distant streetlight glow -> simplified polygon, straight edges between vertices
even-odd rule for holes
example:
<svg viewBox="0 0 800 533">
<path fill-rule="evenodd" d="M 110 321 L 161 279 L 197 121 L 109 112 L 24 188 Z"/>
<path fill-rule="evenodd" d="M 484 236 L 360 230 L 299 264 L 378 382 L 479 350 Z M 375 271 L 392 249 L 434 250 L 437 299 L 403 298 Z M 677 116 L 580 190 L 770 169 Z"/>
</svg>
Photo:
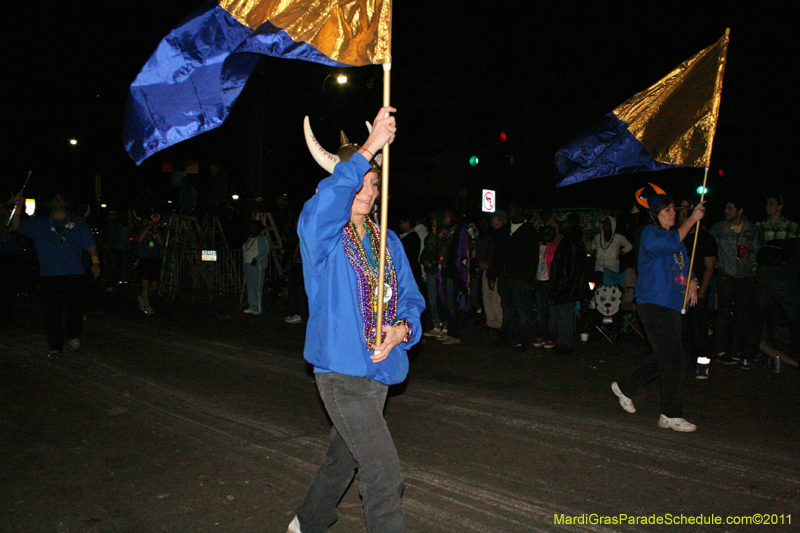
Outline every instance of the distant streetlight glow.
<svg viewBox="0 0 800 533">
<path fill-rule="evenodd" d="M 233 196 L 232 194 L 232 199 L 235 201 L 239 199 L 239 195 L 235 194 Z"/>
<path fill-rule="evenodd" d="M 69 144 L 73 146 L 76 146 L 78 143 L 77 139 L 71 138 L 73 139 L 69 139 Z"/>
<path fill-rule="evenodd" d="M 107 206 L 108 205 L 104 203 L 100 205 L 100 207 L 105 209 Z"/>
<path fill-rule="evenodd" d="M 346 75 L 338 75 L 337 78 L 337 80 L 339 84 L 343 84 L 347 83 L 348 79 Z"/>
</svg>

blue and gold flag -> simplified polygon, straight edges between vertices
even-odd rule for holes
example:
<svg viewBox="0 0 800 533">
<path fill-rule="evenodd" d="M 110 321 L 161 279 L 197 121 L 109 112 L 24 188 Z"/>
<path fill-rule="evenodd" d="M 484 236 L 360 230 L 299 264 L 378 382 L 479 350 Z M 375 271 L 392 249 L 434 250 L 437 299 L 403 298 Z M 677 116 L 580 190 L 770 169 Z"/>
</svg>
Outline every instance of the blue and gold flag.
<svg viewBox="0 0 800 533">
<path fill-rule="evenodd" d="M 678 167 L 708 167 L 718 117 L 729 36 L 727 32 L 719 41 L 684 62 L 655 84 L 634 96 L 606 115 L 589 130 L 560 149 L 555 156 L 556 187 L 608 176 L 643 171 L 653 171 Z"/>
<path fill-rule="evenodd" d="M 217 127 L 223 123 L 262 55 L 309 61 L 334 66 L 356 66 L 391 63 L 391 0 L 218 0 L 210 0 L 177 26 L 164 38 L 131 85 L 126 105 L 123 138 L 125 148 L 137 165 L 156 152 Z"/>
</svg>

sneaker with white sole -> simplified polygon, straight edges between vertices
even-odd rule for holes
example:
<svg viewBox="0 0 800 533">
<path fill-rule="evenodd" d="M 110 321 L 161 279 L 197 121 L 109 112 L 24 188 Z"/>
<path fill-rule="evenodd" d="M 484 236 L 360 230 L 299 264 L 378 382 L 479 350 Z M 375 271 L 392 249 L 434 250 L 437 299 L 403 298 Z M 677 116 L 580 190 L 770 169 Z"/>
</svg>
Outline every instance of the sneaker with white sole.
<svg viewBox="0 0 800 533">
<path fill-rule="evenodd" d="M 139 296 L 137 297 L 140 309 L 143 312 L 145 312 L 146 306 L 143 298 L 141 295 L 137 295 Z"/>
<path fill-rule="evenodd" d="M 540 338 L 538 338 L 534 341 L 533 346 L 537 348 L 543 347 L 544 343 L 545 343 L 544 339 Z"/>
<path fill-rule="evenodd" d="M 631 413 L 637 412 L 632 401 L 632 400 L 623 394 L 620 389 L 617 382 L 613 382 L 611 385 L 612 392 L 618 397 L 620 405 L 626 412 Z"/>
<path fill-rule="evenodd" d="M 430 337 L 435 337 L 439 335 L 441 333 L 442 329 L 441 325 L 438 325 L 429 331 L 423 333 L 423 336 Z"/>
<path fill-rule="evenodd" d="M 669 429 L 679 432 L 696 432 L 697 426 L 681 417 L 671 418 L 665 416 L 662 413 L 658 421 L 658 426 L 662 428 Z"/>
<path fill-rule="evenodd" d="M 287 323 L 294 324 L 302 322 L 302 317 L 299 317 L 301 316 L 295 314 L 295 315 L 288 316 L 283 320 Z"/>
<path fill-rule="evenodd" d="M 297 516 L 295 516 L 289 525 L 287 531 L 287 533 L 302 533 Z"/>
<path fill-rule="evenodd" d="M 444 345 L 448 345 L 457 344 L 461 343 L 461 339 L 448 336 L 445 338 L 439 340 L 442 340 L 442 344 Z"/>
<path fill-rule="evenodd" d="M 448 331 L 447 327 L 445 327 L 441 329 L 441 330 L 436 336 L 437 339 L 442 340 L 448 337 Z"/>
<path fill-rule="evenodd" d="M 557 345 L 558 344 L 554 341 L 550 340 L 542 344 L 545 349 L 552 349 L 556 347 Z"/>
</svg>

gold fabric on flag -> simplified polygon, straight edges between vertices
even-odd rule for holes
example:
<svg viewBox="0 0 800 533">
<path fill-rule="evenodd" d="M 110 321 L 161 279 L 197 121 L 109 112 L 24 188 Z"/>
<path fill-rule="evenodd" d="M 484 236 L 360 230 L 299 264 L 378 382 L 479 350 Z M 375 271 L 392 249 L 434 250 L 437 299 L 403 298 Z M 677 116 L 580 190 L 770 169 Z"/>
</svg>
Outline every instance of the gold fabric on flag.
<svg viewBox="0 0 800 533">
<path fill-rule="evenodd" d="M 219 5 L 244 25 L 254 30 L 267 21 L 285 31 L 295 42 L 306 42 L 335 61 L 356 66 L 391 63 L 391 0 L 220 0 Z"/>
<path fill-rule="evenodd" d="M 727 32 L 718 42 L 700 52 L 680 65 L 657 83 L 632 97 L 614 110 L 614 114 L 628 125 L 628 129 L 644 146 L 652 158 L 663 163 L 696 167 L 708 167 L 709 163 L 721 100 L 722 82 L 726 60 L 729 37 Z"/>
</svg>

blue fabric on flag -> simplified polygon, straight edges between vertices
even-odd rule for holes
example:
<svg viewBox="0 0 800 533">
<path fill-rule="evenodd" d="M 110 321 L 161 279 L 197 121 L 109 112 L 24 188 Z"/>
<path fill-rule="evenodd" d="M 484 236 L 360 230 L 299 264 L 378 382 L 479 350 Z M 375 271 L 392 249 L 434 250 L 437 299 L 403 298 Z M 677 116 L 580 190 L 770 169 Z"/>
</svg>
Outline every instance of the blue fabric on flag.
<svg viewBox="0 0 800 533">
<path fill-rule="evenodd" d="M 123 136 L 124 146 L 137 165 L 153 154 L 175 144 L 220 126 L 224 122 L 259 60 L 259 54 L 282 58 L 298 59 L 340 67 L 350 66 L 332 60 L 307 43 L 293 41 L 286 32 L 267 22 L 254 31 L 239 22 L 213 0 L 209 0 L 183 21 L 164 38 L 131 85 L 126 104 Z"/>
<path fill-rule="evenodd" d="M 556 186 L 559 187 L 606 176 L 644 171 L 653 171 L 684 166 L 667 164 L 656 161 L 648 153 L 645 147 L 628 131 L 626 123 L 618 119 L 614 113 L 610 112 L 580 136 L 559 149 L 555 156 L 555 172 Z"/>
</svg>

